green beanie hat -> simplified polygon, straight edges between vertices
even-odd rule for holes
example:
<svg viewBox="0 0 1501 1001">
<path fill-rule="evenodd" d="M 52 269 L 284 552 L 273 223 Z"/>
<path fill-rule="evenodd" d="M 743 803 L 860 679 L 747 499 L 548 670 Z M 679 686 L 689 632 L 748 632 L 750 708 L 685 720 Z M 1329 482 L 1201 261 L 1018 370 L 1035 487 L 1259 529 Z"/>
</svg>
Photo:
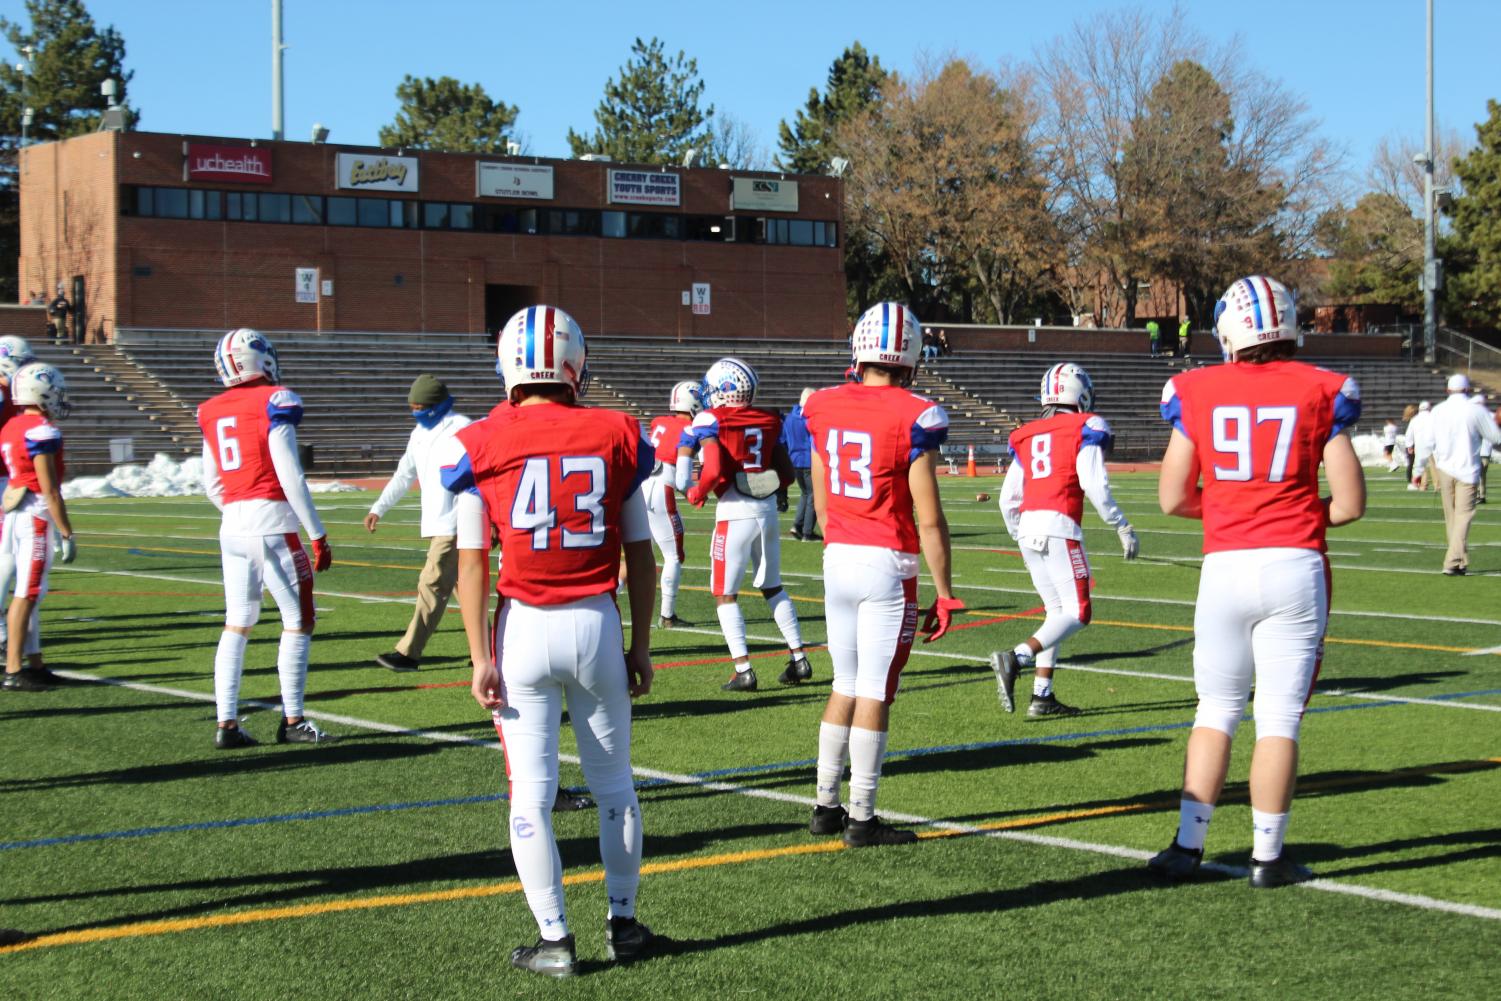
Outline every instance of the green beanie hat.
<svg viewBox="0 0 1501 1001">
<path fill-rule="evenodd" d="M 447 387 L 443 381 L 431 374 L 423 373 L 416 378 L 412 384 L 409 392 L 408 401 L 410 405 L 426 408 L 439 404 L 450 395 Z"/>
</svg>

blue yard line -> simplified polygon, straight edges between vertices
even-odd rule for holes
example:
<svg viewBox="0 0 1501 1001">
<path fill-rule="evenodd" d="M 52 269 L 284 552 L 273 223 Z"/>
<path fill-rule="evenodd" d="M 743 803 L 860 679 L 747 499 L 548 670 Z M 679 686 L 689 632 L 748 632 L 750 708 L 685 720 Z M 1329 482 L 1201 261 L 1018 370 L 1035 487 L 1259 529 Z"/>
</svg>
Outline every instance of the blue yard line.
<svg viewBox="0 0 1501 1001">
<path fill-rule="evenodd" d="M 506 794 L 496 793 L 454 798 L 389 803 L 253 817 L 137 828 L 115 831 L 0 842 L 0 851 L 155 836 L 165 834 L 265 825 L 275 823 L 309 821 L 381 813 L 506 801 Z M 981 751 L 1007 747 L 1036 745 L 1190 729 L 1191 721 L 1040 735 L 1028 737 L 888 751 L 886 759 L 915 758 L 944 753 Z M 814 757 L 783 762 L 692 772 L 695 779 L 711 780 L 740 777 L 816 766 Z M 1398 701 L 1372 701 L 1310 708 L 1308 714 L 1328 713 L 1408 705 Z M 1426 696 L 1434 700 L 1450 700 L 1501 694 L 1501 688 Z M 646 779 L 636 782 L 638 790 L 679 784 L 667 779 Z M 583 786 L 566 790 L 575 793 L 588 792 Z"/>
</svg>

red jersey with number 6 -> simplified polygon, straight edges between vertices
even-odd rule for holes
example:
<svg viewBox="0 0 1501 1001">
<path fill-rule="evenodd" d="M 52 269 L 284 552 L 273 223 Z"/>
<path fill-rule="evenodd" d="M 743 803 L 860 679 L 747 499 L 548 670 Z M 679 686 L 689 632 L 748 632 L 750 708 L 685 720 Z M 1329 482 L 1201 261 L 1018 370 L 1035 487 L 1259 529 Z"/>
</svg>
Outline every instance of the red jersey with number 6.
<svg viewBox="0 0 1501 1001">
<path fill-rule="evenodd" d="M 455 493 L 474 487 L 483 498 L 490 521 L 499 530 L 502 558 L 497 593 L 534 605 L 560 605 L 614 590 L 621 556 L 621 511 L 625 501 L 652 471 L 653 453 L 635 418 L 621 412 L 554 403 L 511 407 L 459 430 L 455 436 L 466 452 L 457 465 L 442 470 L 443 485 Z"/>
<path fill-rule="evenodd" d="M 1193 443 L 1202 485 L 1204 552 L 1279 547 L 1325 549 L 1326 513 L 1319 495 L 1318 472 L 1326 442 L 1358 420 L 1361 410 L 1358 386 L 1352 378 L 1300 362 L 1279 360 L 1261 364 L 1233 363 L 1197 369 L 1174 376 L 1164 386 L 1161 415 Z"/>
<path fill-rule="evenodd" d="M 201 404 L 197 413 L 197 422 L 215 460 L 223 490 L 223 502 L 227 504 L 247 500 L 286 500 L 272 460 L 269 441 L 271 428 L 282 422 L 297 427 L 303 416 L 302 402 L 294 390 L 261 382 L 233 387 Z"/>
<path fill-rule="evenodd" d="M 683 431 L 689 426 L 689 420 L 676 414 L 669 414 L 655 417 L 650 424 L 648 439 L 655 451 L 655 459 L 669 466 L 676 465 L 678 443 Z"/>
<path fill-rule="evenodd" d="M 947 438 L 948 418 L 941 405 L 901 387 L 848 384 L 821 390 L 810 396 L 803 409 L 813 447 L 823 466 L 826 503 L 824 542 L 874 546 L 916 554 L 919 547 L 908 476 L 913 461 L 925 451 L 938 448 Z"/>
</svg>

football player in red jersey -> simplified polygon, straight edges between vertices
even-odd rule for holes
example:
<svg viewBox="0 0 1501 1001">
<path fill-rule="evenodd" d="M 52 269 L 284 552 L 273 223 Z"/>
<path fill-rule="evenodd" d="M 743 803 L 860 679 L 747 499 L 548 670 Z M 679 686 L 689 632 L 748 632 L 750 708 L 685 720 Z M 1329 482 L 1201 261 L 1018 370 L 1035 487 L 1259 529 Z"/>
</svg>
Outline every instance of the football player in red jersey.
<svg viewBox="0 0 1501 1001">
<path fill-rule="evenodd" d="M 643 491 L 652 537 L 662 555 L 661 588 L 661 610 L 658 625 L 663 628 L 688 624 L 676 616 L 675 609 L 685 555 L 683 523 L 677 508 L 675 484 L 678 441 L 693 419 L 703 409 L 699 382 L 684 381 L 676 384 L 670 392 L 669 413 L 655 418 L 651 422 L 647 438 L 655 450 L 655 472 L 643 487 Z"/>
<path fill-rule="evenodd" d="M 1008 713 L 1014 711 L 1014 685 L 1020 668 L 1036 666 L 1029 719 L 1075 715 L 1080 711 L 1057 700 L 1053 690 L 1053 673 L 1060 644 L 1090 623 L 1090 573 L 1081 524 L 1086 496 L 1104 522 L 1117 530 L 1126 560 L 1136 558 L 1139 540 L 1112 496 L 1105 467 L 1112 432 L 1104 418 L 1090 412 L 1093 400 L 1092 382 L 1084 369 L 1070 362 L 1051 367 L 1042 380 L 1039 399 L 1044 416 L 1015 430 L 1008 439 L 1011 461 L 1001 490 L 1000 507 L 1009 535 L 1019 543 L 1022 557 L 1047 612 L 1043 623 L 1033 635 L 1013 649 L 993 652 L 990 664 L 997 677 L 1000 700 Z"/>
<path fill-rule="evenodd" d="M 816 800 L 808 829 L 815 834 L 842 834 L 845 844 L 854 847 L 911 843 L 916 833 L 889 827 L 875 814 L 876 793 L 888 735 L 889 713 L 917 628 L 918 552 L 926 559 L 938 596 L 929 614 L 932 640 L 945 633 L 953 611 L 964 608 L 951 590 L 949 536 L 936 482 L 937 450 L 947 437 L 948 417 L 941 406 L 908 390 L 921 347 L 921 326 L 905 305 L 883 302 L 864 312 L 851 337 L 859 382 L 817 391 L 806 400 L 804 412 L 812 442 L 812 474 L 815 508 L 824 533 L 825 612 L 833 670 L 832 688 L 819 729 Z M 850 768 L 848 810 L 841 805 L 840 786 L 847 760 Z"/>
<path fill-rule="evenodd" d="M 716 525 L 711 545 L 711 590 L 717 602 L 717 614 L 735 665 L 735 674 L 721 688 L 727 691 L 754 691 L 758 685 L 746 642 L 744 617 L 737 600 L 740 583 L 747 566 L 752 568 L 754 585 L 760 589 L 789 648 L 789 661 L 778 681 L 792 685 L 812 678 L 812 668 L 805 654 L 796 609 L 780 583 L 780 546 L 775 493 L 795 480 L 790 458 L 780 440 L 781 421 L 775 413 L 752 406 L 758 383 L 754 369 L 736 358 L 722 358 L 708 368 L 704 382 L 704 409 L 680 436 L 675 486 L 697 507 L 712 493 L 716 496 Z M 688 489 L 693 449 L 701 449 L 703 465 L 699 482 Z"/>
<path fill-rule="evenodd" d="M 270 589 L 283 623 L 277 662 L 283 704 L 276 742 L 315 743 L 327 737 L 303 712 L 303 699 L 314 620 L 313 573 L 329 568 L 333 556 L 298 459 L 296 429 L 304 413 L 298 394 L 281 385 L 276 349 L 261 332 L 243 327 L 225 334 L 216 347 L 215 364 L 226 391 L 200 404 L 196 418 L 204 438 L 203 461 L 207 497 L 222 513 L 220 537 L 227 615 L 213 664 L 218 716 L 215 747 L 231 749 L 257 744 L 238 724 L 238 695 L 248 637 L 260 616 L 263 589 Z M 310 562 L 298 535 L 299 524 L 307 533 L 315 556 Z"/>
<path fill-rule="evenodd" d="M 643 834 L 630 760 L 631 698 L 647 694 L 653 682 L 648 640 L 656 577 L 645 505 L 639 488 L 653 470 L 654 452 L 629 414 L 577 405 L 587 381 L 584 336 L 571 316 L 550 306 L 534 306 L 513 315 L 499 335 L 497 368 L 513 406 L 495 409 L 490 417 L 458 432 L 442 478 L 458 496 L 459 596 L 473 664 L 472 695 L 492 713 L 503 744 L 509 781 L 510 850 L 540 934 L 537 944 L 514 949 L 512 966 L 544 975 L 567 976 L 576 972 L 575 940 L 565 917 L 561 862 L 550 822 L 558 781 L 559 726 L 565 698 L 586 780 L 599 806 L 601 850 L 609 908 L 605 942 L 609 958 L 627 961 L 649 953 L 659 939 L 635 918 Z M 498 532 L 502 556 L 497 588 L 501 602 L 493 626 L 486 616 L 491 530 Z M 614 593 L 623 548 L 627 567 L 632 626 L 627 650 Z"/>
<path fill-rule="evenodd" d="M 1234 283 L 1216 306 L 1216 328 L 1230 363 L 1176 374 L 1165 386 L 1161 410 L 1174 429 L 1160 469 L 1159 500 L 1164 513 L 1203 521 L 1203 560 L 1195 616 L 1194 675 L 1199 702 L 1188 744 L 1179 826 L 1173 843 L 1149 862 L 1151 869 L 1172 879 L 1192 876 L 1201 862 L 1206 832 L 1227 772 L 1232 742 L 1254 683 L 1256 736 L 1250 772 L 1253 837 L 1250 886 L 1271 888 L 1309 878 L 1310 872 L 1287 858 L 1283 845 L 1296 774 L 1301 720 L 1318 673 L 1329 605 L 1330 581 L 1325 529 L 1358 520 L 1366 509 L 1363 471 L 1346 431 L 1360 416 L 1359 390 L 1353 379 L 1293 360 L 1297 338 L 1295 302 L 1287 287 L 1265 276 L 1250 276 Z M 1331 496 L 1318 495 L 1321 463 Z"/>
<path fill-rule="evenodd" d="M 15 335 L 0 336 L 0 430 L 17 412 L 10 389 L 11 382 L 21 367 L 35 360 L 31 347 L 25 339 Z M 16 565 L 9 538 L 9 532 L 14 520 L 7 513 L 0 522 L 0 603 L 4 602 L 9 594 L 15 578 Z M 24 653 L 40 655 L 40 635 L 34 619 L 28 634 L 28 648 Z M 4 616 L 0 614 L 0 646 L 8 647 L 8 630 Z M 6 473 L 0 464 L 0 491 L 6 484 Z"/>
<path fill-rule="evenodd" d="M 32 649 L 31 641 L 38 624 L 38 607 L 47 590 L 47 579 L 53 556 L 52 531 L 56 529 L 58 558 L 68 564 L 75 558 L 76 546 L 61 487 L 65 473 L 62 433 L 51 421 L 65 419 L 71 410 L 62 373 L 50 365 L 34 362 L 19 369 L 10 385 L 18 411 L 0 430 L 0 450 L 9 478 L 4 497 L 9 527 L 7 534 L 18 576 L 18 585 L 8 610 L 9 639 L 3 685 L 5 690 L 42 691 L 54 677 L 43 667 L 39 643 Z"/>
</svg>

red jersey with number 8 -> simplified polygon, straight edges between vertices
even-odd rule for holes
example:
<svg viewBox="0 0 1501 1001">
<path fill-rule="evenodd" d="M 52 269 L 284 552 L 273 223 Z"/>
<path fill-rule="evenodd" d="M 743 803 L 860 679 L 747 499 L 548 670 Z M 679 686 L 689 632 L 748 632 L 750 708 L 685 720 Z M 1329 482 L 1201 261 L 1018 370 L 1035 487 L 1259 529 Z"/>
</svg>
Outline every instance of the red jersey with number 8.
<svg viewBox="0 0 1501 1001">
<path fill-rule="evenodd" d="M 920 550 L 908 477 L 912 462 L 923 452 L 938 448 L 947 438 L 948 418 L 941 406 L 902 387 L 849 384 L 821 390 L 809 397 L 803 411 L 813 447 L 822 462 L 825 491 L 825 542 L 880 547 L 913 554 Z"/>
<path fill-rule="evenodd" d="M 1077 458 L 1082 447 L 1092 444 L 1107 449 L 1111 438 L 1108 426 L 1101 419 L 1090 413 L 1063 411 L 1026 424 L 1011 433 L 1008 443 L 1013 461 L 1021 462 L 1025 471 L 1021 511 L 1052 511 L 1067 516 L 1076 524 L 1082 523 L 1084 494 L 1077 471 Z"/>
<path fill-rule="evenodd" d="M 621 511 L 625 501 L 653 470 L 653 453 L 635 418 L 621 412 L 553 403 L 511 407 L 462 429 L 454 435 L 466 450 L 459 466 L 443 470 L 444 484 L 454 492 L 473 485 L 483 498 L 490 521 L 499 531 L 502 557 L 497 593 L 534 605 L 560 605 L 614 590 L 621 556 Z"/>
<path fill-rule="evenodd" d="M 286 500 L 272 460 L 269 441 L 271 428 L 278 423 L 299 424 L 303 414 L 302 400 L 291 389 L 262 382 L 233 387 L 201 404 L 197 413 L 198 424 L 217 466 L 225 504 L 250 500 Z"/>
<path fill-rule="evenodd" d="M 1361 409 L 1358 385 L 1349 377 L 1300 362 L 1279 360 L 1261 364 L 1231 363 L 1189 371 L 1173 377 L 1164 386 L 1161 415 L 1194 444 L 1202 490 L 1205 553 L 1228 550 L 1281 547 L 1325 550 L 1326 513 L 1319 495 L 1319 470 L 1325 443 L 1359 419 Z"/>
</svg>

